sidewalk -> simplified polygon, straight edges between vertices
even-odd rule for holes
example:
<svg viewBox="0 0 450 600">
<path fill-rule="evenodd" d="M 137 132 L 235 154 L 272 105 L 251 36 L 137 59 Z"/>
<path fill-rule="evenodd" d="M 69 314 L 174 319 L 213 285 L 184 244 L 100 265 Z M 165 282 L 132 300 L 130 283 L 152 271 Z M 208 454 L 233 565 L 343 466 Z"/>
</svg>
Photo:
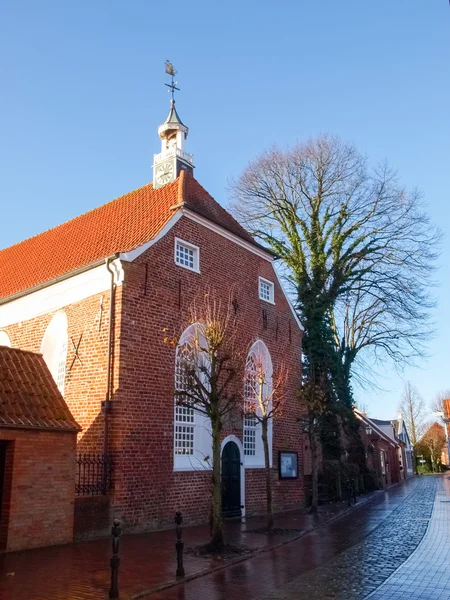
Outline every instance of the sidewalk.
<svg viewBox="0 0 450 600">
<path fill-rule="evenodd" d="M 373 600 L 394 600 L 400 597 L 410 600 L 450 600 L 450 573 L 449 568 L 450 558 L 450 479 L 447 473 L 439 477 L 431 522 L 429 527 L 421 543 L 415 551 L 392 576 L 372 594 L 367 597 Z"/>
<path fill-rule="evenodd" d="M 108 597 L 110 571 L 109 562 L 111 555 L 111 539 L 98 540 L 0 555 L 0 600 L 102 600 Z M 133 535 L 122 535 L 120 545 L 120 562 L 119 587 L 121 599 L 136 599 L 148 593 L 167 588 L 176 583 L 175 530 Z M 344 503 L 322 506 L 320 516 L 314 516 L 298 511 L 276 516 L 275 523 L 276 528 L 288 530 L 281 534 L 271 535 L 249 532 L 264 526 L 264 519 L 260 517 L 250 518 L 245 524 L 235 521 L 226 523 L 226 543 L 251 548 L 255 553 L 242 555 L 231 561 L 200 557 L 185 553 L 184 562 L 187 580 L 214 571 L 232 563 L 245 561 L 258 554 L 295 540 L 327 522 L 351 510 Z M 209 532 L 206 526 L 184 528 L 185 549 L 208 542 Z M 375 492 L 359 497 L 357 507 L 382 494 L 382 492 Z"/>
</svg>

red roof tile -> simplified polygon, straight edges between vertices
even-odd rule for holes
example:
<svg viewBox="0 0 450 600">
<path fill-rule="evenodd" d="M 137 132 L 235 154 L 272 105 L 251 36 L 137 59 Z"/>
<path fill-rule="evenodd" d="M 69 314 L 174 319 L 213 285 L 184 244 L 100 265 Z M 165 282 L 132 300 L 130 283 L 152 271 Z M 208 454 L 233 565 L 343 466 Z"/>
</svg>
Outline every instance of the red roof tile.
<svg viewBox="0 0 450 600">
<path fill-rule="evenodd" d="M 175 205 L 185 206 L 249 242 L 259 247 L 249 233 L 239 225 L 235 219 L 216 202 L 192 176 L 182 171 L 179 179 L 156 190 L 149 184 L 47 231 L 0 251 L 1 276 L 0 281 L 0 298 L 4 298 L 53 280 L 58 277 L 101 260 L 116 253 L 130 251 L 151 240 L 157 235 L 176 212 Z"/>
<path fill-rule="evenodd" d="M 81 429 L 72 416 L 41 354 L 21 350 L 0 345 L 0 427 L 29 428 L 70 431 L 77 431 Z"/>
</svg>

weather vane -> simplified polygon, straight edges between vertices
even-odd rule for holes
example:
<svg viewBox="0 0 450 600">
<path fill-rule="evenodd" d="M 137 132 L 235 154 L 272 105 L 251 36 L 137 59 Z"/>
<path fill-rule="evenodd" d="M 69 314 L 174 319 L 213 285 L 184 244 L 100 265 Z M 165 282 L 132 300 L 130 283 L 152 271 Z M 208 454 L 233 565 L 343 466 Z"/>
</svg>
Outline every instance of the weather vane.
<svg viewBox="0 0 450 600">
<path fill-rule="evenodd" d="M 166 59 L 165 64 L 165 72 L 171 76 L 171 83 L 169 84 L 165 84 L 169 89 L 171 92 L 172 100 L 174 103 L 174 94 L 175 90 L 179 91 L 181 89 L 177 87 L 177 82 L 173 80 L 177 72 L 174 67 L 172 63 Z"/>
</svg>

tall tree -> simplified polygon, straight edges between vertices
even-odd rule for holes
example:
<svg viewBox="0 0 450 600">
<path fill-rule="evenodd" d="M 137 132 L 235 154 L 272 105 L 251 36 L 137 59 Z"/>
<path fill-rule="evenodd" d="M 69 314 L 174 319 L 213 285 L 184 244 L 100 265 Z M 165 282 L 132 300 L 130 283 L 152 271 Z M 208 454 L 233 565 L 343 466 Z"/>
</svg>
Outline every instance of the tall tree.
<svg viewBox="0 0 450 600">
<path fill-rule="evenodd" d="M 440 235 L 423 210 L 420 194 L 416 191 L 410 192 L 400 185 L 396 174 L 385 165 L 370 169 L 367 159 L 353 147 L 334 137 L 325 136 L 297 145 L 286 152 L 274 149 L 263 154 L 248 166 L 232 187 L 235 214 L 248 229 L 281 258 L 304 329 L 304 355 L 311 382 L 315 389 L 321 388 L 323 403 L 330 406 L 335 395 L 349 410 L 352 406 L 351 377 L 358 353 L 371 351 L 379 358 L 388 357 L 400 362 L 420 355 L 430 331 L 429 310 L 433 304 L 430 294 L 432 272 Z M 331 390 L 328 381 L 331 375 L 334 384 Z"/>
<path fill-rule="evenodd" d="M 425 424 L 426 408 L 424 400 L 416 388 L 409 381 L 405 381 L 404 389 L 399 407 L 399 412 L 401 412 L 403 418 L 407 429 L 411 444 L 415 447 L 425 432 Z"/>
<path fill-rule="evenodd" d="M 240 380 L 243 367 L 241 358 L 235 347 L 237 324 L 234 318 L 231 302 L 226 305 L 210 290 L 205 293 L 201 303 L 194 303 L 191 309 L 190 322 L 196 328 L 189 352 L 181 354 L 181 359 L 178 363 L 179 374 L 177 378 L 180 383 L 175 391 L 176 401 L 179 406 L 193 409 L 208 418 L 211 426 L 212 444 L 212 518 L 210 550 L 221 551 L 224 546 L 224 537 L 222 515 L 222 497 L 220 453 L 221 447 L 221 434 L 225 419 L 234 411 L 239 409 L 241 396 L 237 391 L 236 380 Z M 179 341 L 175 338 L 165 338 L 167 343 L 174 345 Z"/>
</svg>

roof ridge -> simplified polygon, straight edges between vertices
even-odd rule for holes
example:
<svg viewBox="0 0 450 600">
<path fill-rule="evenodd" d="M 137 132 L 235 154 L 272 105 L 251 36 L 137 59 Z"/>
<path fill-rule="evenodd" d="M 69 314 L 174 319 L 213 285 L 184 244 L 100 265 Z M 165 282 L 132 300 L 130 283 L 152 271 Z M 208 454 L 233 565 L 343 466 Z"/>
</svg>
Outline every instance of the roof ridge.
<svg viewBox="0 0 450 600">
<path fill-rule="evenodd" d="M 84 212 L 68 219 L 54 226 L 39 232 L 27 238 L 21 240 L 9 246 L 3 247 L 5 248 L 0 248 L 0 253 L 4 250 L 10 249 L 20 245 L 46 233 L 57 229 L 69 223 L 96 212 L 113 203 L 120 199 L 126 198 L 128 196 L 148 186 L 153 186 L 153 182 L 149 182 L 141 186 L 130 191 L 111 200 Z"/>
<path fill-rule="evenodd" d="M 91 268 L 100 261 L 119 252 L 127 253 L 154 239 L 159 234 L 174 215 L 173 211 L 184 207 L 271 255 L 269 250 L 260 245 L 251 235 L 188 171 L 180 170 L 178 176 L 168 184 L 157 189 L 150 183 L 138 188 L 11 246 L 0 250 L 0 259 L 5 266 L 0 283 L 0 300 L 4 302 L 20 294 L 44 284 L 49 285 L 63 275 L 69 276 L 82 267 Z"/>
</svg>

